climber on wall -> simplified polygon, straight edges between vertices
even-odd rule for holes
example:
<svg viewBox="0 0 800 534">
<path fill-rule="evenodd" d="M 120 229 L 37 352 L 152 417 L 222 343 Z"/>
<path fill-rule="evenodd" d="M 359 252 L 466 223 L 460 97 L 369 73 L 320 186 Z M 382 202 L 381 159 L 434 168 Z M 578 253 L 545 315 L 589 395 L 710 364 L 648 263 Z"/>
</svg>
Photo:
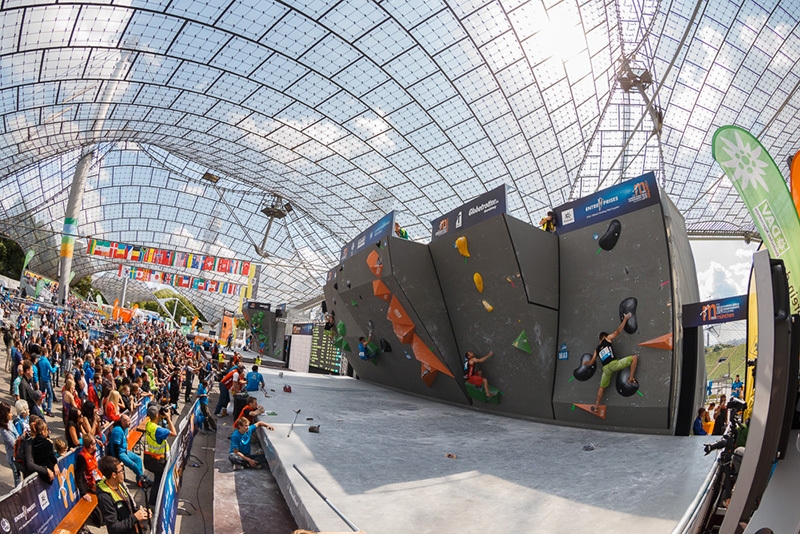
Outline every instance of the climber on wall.
<svg viewBox="0 0 800 534">
<path fill-rule="evenodd" d="M 468 383 L 476 387 L 483 387 L 487 398 L 491 398 L 495 395 L 490 392 L 489 384 L 487 379 L 483 377 L 483 371 L 475 369 L 475 365 L 485 361 L 494 354 L 492 351 L 482 358 L 478 358 L 472 350 L 468 350 L 465 355 L 464 370 L 464 377 L 467 382 Z"/>
<path fill-rule="evenodd" d="M 589 366 L 594 365 L 599 355 L 603 367 L 603 371 L 600 384 L 595 403 L 591 408 L 594 413 L 600 405 L 604 391 L 610 385 L 611 379 L 613 373 L 624 369 L 630 367 L 630 376 L 627 382 L 632 385 L 638 385 L 634 375 L 638 362 L 638 355 L 631 355 L 619 360 L 615 358 L 612 346 L 612 341 L 621 333 L 632 314 L 627 312 L 616 330 L 610 334 L 606 332 L 600 332 L 599 337 L 599 343 L 596 348 L 591 359 L 584 365 Z"/>
</svg>

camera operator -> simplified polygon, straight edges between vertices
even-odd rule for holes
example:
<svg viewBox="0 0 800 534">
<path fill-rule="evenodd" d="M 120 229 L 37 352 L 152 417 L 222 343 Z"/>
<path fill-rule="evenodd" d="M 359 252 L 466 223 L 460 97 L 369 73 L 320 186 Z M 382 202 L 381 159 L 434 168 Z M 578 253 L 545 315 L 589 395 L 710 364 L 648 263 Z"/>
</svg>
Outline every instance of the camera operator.
<svg viewBox="0 0 800 534">
<path fill-rule="evenodd" d="M 147 415 L 149 419 L 145 428 L 145 436 L 144 467 L 153 473 L 153 487 L 149 495 L 148 504 L 153 507 L 156 503 L 157 494 L 166 464 L 166 455 L 169 449 L 167 438 L 177 435 L 168 407 L 153 403 L 148 406 Z M 162 426 L 164 421 L 167 427 Z"/>
<path fill-rule="evenodd" d="M 741 438 L 746 438 L 747 426 L 740 423 L 740 413 L 748 406 L 745 402 L 733 397 L 728 402 L 726 407 L 729 412 L 729 421 L 724 433 L 718 441 L 712 444 L 704 444 L 704 451 L 706 455 L 715 450 L 721 450 L 719 460 L 722 477 L 722 486 L 718 503 L 724 505 L 730 497 L 744 453 L 744 447 L 739 445 L 745 445 Z"/>
</svg>

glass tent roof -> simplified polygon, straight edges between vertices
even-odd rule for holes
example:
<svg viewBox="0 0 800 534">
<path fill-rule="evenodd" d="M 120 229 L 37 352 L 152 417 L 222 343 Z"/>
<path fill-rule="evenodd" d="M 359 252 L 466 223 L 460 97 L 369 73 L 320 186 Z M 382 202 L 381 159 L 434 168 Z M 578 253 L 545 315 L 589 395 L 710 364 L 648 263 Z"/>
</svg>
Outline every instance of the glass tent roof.
<svg viewBox="0 0 800 534">
<path fill-rule="evenodd" d="M 616 1 L 376 1 L 133 0 L 61 3 L 31 0 L 3 0 L 0 11 L 0 231 L 37 252 L 30 268 L 56 278 L 57 252 L 69 188 L 81 151 L 94 150 L 78 231 L 76 277 L 116 270 L 117 263 L 85 257 L 86 237 L 261 262 L 259 301 L 293 304 L 319 300 L 325 270 L 335 264 L 341 246 L 393 208 L 412 237 L 425 242 L 431 219 L 500 184 L 509 185 L 509 212 L 515 217 L 535 224 L 549 208 L 651 170 L 684 215 L 691 235 L 750 236 L 756 231 L 745 208 L 711 156 L 710 139 L 717 127 L 733 123 L 755 133 L 788 177 L 787 158 L 799 149 L 800 11 L 796 2 Z M 277 196 L 295 209 L 271 225 L 263 257 L 256 253 L 269 221 L 260 209 Z M 203 306 L 235 308 L 238 297 L 208 293 Z M 201 178 L 207 171 L 221 178 L 215 185 Z M 184 291 L 194 303 L 203 292 Z"/>
</svg>

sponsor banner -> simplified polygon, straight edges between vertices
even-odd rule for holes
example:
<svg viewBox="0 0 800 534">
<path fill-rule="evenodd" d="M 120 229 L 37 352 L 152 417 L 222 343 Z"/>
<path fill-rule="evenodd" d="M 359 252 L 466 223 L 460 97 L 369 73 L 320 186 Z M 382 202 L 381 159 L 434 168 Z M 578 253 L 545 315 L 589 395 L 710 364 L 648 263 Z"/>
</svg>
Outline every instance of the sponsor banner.
<svg viewBox="0 0 800 534">
<path fill-rule="evenodd" d="M 248 301 L 246 304 L 246 308 L 249 310 L 270 311 L 271 309 L 271 303 L 264 303 L 253 301 Z"/>
<path fill-rule="evenodd" d="M 249 276 L 254 267 L 251 262 L 219 257 L 180 252 L 172 250 L 161 249 L 93 239 L 88 239 L 87 255 L 166 266 L 170 266 L 225 273 L 234 275 Z"/>
<path fill-rule="evenodd" d="M 368 245 L 371 245 L 379 241 L 384 237 L 392 233 L 394 225 L 395 211 L 391 211 L 371 226 L 357 236 L 340 250 L 340 261 L 344 261 L 348 258 L 353 256 Z"/>
<path fill-rule="evenodd" d="M 155 520 L 152 526 L 152 534 L 171 534 L 175 533 L 176 518 L 182 479 L 191 451 L 194 436 L 201 427 L 203 419 L 198 399 L 194 401 L 187 417 L 182 422 L 178 430 L 177 435 L 167 455 L 167 462 L 158 492 L 157 507 L 154 511 Z"/>
<path fill-rule="evenodd" d="M 800 222 L 797 211 L 782 175 L 771 156 L 755 137 L 745 130 L 735 126 L 723 126 L 715 132 L 712 142 L 712 155 L 739 193 L 751 215 L 771 258 L 782 259 L 786 268 L 789 285 L 791 310 L 794 314 L 800 312 L 800 299 L 797 294 L 800 287 Z"/>
<path fill-rule="evenodd" d="M 557 218 L 556 233 L 565 233 L 645 208 L 660 203 L 658 188 L 654 173 L 650 172 L 636 178 L 621 183 L 600 191 L 592 195 L 565 204 L 554 209 Z"/>
<path fill-rule="evenodd" d="M 292 335 L 312 335 L 314 330 L 314 323 L 299 323 L 292 325 Z"/>
<path fill-rule="evenodd" d="M 505 184 L 481 195 L 448 213 L 432 221 L 432 240 L 445 236 L 451 233 L 468 227 L 507 211 L 507 194 Z"/>
<path fill-rule="evenodd" d="M 682 310 L 683 319 L 682 322 L 684 327 L 697 327 L 714 324 L 747 319 L 748 303 L 748 295 L 739 295 L 737 296 L 683 305 Z"/>
</svg>

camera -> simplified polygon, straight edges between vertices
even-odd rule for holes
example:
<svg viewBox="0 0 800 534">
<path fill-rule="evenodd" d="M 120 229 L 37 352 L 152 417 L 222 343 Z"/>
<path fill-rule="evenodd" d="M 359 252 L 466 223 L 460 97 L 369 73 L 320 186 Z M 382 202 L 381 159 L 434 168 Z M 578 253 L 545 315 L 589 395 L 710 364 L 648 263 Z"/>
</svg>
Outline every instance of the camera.
<svg viewBox="0 0 800 534">
<path fill-rule="evenodd" d="M 742 400 L 735 397 L 731 397 L 728 401 L 726 406 L 728 410 L 734 413 L 741 411 L 747 408 L 747 403 Z"/>
<path fill-rule="evenodd" d="M 165 417 L 169 414 L 169 408 L 166 406 L 162 405 L 161 407 L 160 405 L 159 412 L 160 416 Z"/>
</svg>

